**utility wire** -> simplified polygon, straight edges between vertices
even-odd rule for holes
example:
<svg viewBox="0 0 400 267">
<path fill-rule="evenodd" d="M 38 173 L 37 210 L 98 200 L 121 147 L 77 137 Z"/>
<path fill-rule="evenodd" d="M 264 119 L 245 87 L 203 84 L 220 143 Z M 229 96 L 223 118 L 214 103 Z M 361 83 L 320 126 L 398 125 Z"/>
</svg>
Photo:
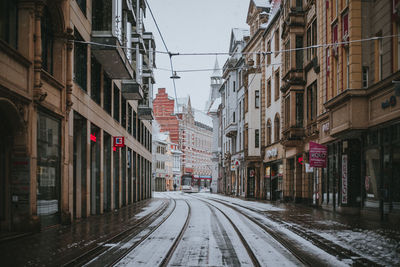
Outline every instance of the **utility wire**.
<svg viewBox="0 0 400 267">
<path fill-rule="evenodd" d="M 172 59 L 172 56 L 177 55 L 170 52 L 167 46 L 160 29 L 152 11 L 150 5 L 149 5 L 147 0 L 145 0 L 147 7 L 148 7 L 153 20 L 160 36 L 166 50 L 169 56 L 170 61 L 171 73 L 172 77 L 174 76 L 174 71 Z M 172 78 L 173 83 L 175 98 L 177 110 L 179 112 L 178 100 L 176 90 L 176 85 L 175 80 L 176 79 Z"/>
</svg>

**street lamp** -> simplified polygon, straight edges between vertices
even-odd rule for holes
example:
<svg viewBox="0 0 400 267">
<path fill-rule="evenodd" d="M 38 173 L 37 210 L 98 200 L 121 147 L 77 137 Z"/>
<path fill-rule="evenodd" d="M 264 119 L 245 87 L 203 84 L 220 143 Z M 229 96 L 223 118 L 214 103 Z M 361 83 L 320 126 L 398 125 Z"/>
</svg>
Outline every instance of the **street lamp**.
<svg viewBox="0 0 400 267">
<path fill-rule="evenodd" d="M 181 77 L 177 75 L 176 71 L 174 71 L 173 75 L 169 78 L 174 79 L 180 79 Z"/>
</svg>

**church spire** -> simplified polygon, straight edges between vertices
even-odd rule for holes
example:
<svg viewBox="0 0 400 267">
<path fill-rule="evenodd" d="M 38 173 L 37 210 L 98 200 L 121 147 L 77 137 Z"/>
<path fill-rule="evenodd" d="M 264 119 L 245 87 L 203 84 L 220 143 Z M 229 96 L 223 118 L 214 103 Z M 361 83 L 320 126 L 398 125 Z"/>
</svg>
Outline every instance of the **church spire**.
<svg viewBox="0 0 400 267">
<path fill-rule="evenodd" d="M 214 68 L 211 78 L 221 78 L 222 75 L 221 72 L 218 62 L 218 58 L 216 57 L 215 61 Z"/>
</svg>

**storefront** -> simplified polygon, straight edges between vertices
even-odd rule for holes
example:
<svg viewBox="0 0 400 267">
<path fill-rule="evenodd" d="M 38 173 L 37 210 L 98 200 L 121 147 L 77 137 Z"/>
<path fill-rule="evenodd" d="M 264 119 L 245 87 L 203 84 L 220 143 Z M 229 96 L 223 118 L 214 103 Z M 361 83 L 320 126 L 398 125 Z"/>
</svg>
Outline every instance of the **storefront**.
<svg viewBox="0 0 400 267">
<path fill-rule="evenodd" d="M 398 122 L 391 125 L 370 130 L 364 135 L 363 144 L 365 148 L 364 157 L 365 166 L 363 171 L 364 177 L 362 186 L 363 194 L 363 207 L 366 209 L 372 209 L 379 210 L 381 215 L 386 217 L 390 214 L 400 214 L 400 123 Z"/>
<path fill-rule="evenodd" d="M 40 218 L 41 226 L 42 227 L 58 224 L 60 220 L 61 181 L 61 151 L 60 146 L 61 142 L 61 138 L 60 134 L 61 124 L 60 120 L 53 117 L 43 112 L 38 112 L 38 126 L 37 149 L 37 213 Z"/>
<path fill-rule="evenodd" d="M 264 183 L 265 199 L 274 201 L 277 200 L 282 200 L 283 198 L 283 164 L 281 160 L 270 162 L 264 164 L 265 170 Z"/>
</svg>

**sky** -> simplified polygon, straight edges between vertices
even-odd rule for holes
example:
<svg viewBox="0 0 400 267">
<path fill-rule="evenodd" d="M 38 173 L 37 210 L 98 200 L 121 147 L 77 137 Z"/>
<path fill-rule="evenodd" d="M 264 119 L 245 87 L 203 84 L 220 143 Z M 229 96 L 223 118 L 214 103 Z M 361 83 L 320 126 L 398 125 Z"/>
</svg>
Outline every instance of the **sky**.
<svg viewBox="0 0 400 267">
<path fill-rule="evenodd" d="M 184 53 L 214 52 L 228 53 L 230 37 L 232 28 L 248 28 L 246 21 L 247 12 L 250 0 L 147 0 L 159 27 L 169 51 L 173 53 Z M 196 109 L 204 110 L 206 101 L 208 100 L 210 88 L 210 77 L 213 71 L 189 72 L 179 72 L 179 70 L 206 69 L 214 69 L 216 55 L 209 56 L 173 56 L 173 68 L 182 79 L 175 79 L 177 98 L 190 96 L 192 105 Z M 175 98 L 173 82 L 170 78 L 172 72 L 161 69 L 170 69 L 169 55 L 157 53 L 156 62 L 154 93 L 154 98 L 159 88 L 166 88 L 168 95 Z M 146 9 L 145 30 L 152 32 L 155 37 L 157 51 L 165 51 L 162 41 L 148 9 Z M 227 59 L 227 55 L 217 55 L 219 65 L 221 69 Z"/>
</svg>

